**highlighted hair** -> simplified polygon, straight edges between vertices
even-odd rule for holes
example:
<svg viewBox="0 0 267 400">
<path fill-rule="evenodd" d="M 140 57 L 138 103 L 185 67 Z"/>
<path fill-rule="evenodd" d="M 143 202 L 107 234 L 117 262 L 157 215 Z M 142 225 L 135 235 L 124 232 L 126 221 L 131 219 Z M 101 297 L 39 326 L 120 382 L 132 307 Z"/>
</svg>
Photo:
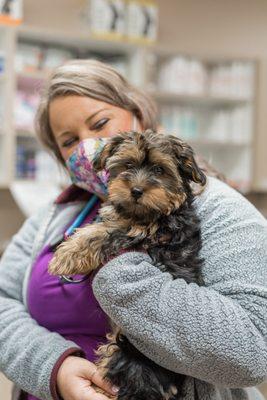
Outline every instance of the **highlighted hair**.
<svg viewBox="0 0 267 400">
<path fill-rule="evenodd" d="M 52 100 L 56 98 L 72 95 L 84 96 L 108 103 L 132 112 L 140 121 L 144 129 L 157 130 L 157 112 L 156 107 L 152 99 L 140 90 L 131 84 L 119 73 L 113 68 L 107 64 L 94 60 L 74 60 L 68 62 L 54 70 L 43 91 L 40 104 L 36 114 L 35 125 L 38 138 L 47 149 L 54 154 L 61 164 L 65 165 L 65 161 L 62 157 L 54 137 L 49 121 L 49 106 Z"/>
</svg>

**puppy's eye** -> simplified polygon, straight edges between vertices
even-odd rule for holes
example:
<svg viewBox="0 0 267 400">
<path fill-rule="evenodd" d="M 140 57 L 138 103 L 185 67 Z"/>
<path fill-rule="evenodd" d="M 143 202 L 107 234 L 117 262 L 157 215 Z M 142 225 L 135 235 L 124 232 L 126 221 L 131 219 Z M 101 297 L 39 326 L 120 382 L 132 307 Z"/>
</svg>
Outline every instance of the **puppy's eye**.
<svg viewBox="0 0 267 400">
<path fill-rule="evenodd" d="M 160 166 L 154 166 L 152 169 L 153 173 L 159 175 L 164 173 L 164 169 Z"/>
<path fill-rule="evenodd" d="M 131 169 L 134 168 L 134 164 L 130 162 L 126 162 L 128 163 L 125 163 L 125 165 L 127 169 Z"/>
</svg>

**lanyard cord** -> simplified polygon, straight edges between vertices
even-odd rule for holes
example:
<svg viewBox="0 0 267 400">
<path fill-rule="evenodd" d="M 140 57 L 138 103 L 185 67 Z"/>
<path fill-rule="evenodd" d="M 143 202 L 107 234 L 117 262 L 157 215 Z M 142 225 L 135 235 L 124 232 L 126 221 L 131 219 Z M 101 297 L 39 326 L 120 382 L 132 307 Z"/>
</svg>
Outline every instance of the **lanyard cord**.
<svg viewBox="0 0 267 400">
<path fill-rule="evenodd" d="M 71 235 L 73 234 L 74 230 L 80 226 L 83 222 L 88 214 L 92 209 L 96 203 L 98 199 L 99 198 L 95 195 L 92 195 L 92 196 L 86 205 L 71 225 L 66 231 L 64 235 L 64 237 L 65 239 Z"/>
<path fill-rule="evenodd" d="M 82 224 L 86 217 L 93 208 L 98 200 L 98 198 L 96 195 L 92 195 L 92 196 L 86 205 L 76 218 L 69 228 L 66 231 L 64 235 L 64 239 L 66 240 L 69 236 L 73 234 L 74 230 L 80 226 Z M 80 283 L 84 281 L 88 278 L 89 274 L 88 274 L 83 277 L 83 278 L 79 279 L 75 279 L 70 276 L 61 275 L 60 278 L 60 282 L 63 284 L 76 284 Z"/>
</svg>

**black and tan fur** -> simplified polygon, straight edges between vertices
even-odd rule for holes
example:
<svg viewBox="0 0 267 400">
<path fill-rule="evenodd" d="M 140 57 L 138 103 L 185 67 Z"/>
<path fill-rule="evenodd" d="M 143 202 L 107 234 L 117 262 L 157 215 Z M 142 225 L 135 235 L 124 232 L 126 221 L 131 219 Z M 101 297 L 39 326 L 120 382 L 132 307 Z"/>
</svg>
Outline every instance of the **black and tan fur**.
<svg viewBox="0 0 267 400">
<path fill-rule="evenodd" d="M 195 161 L 191 147 L 176 137 L 159 134 L 151 131 L 147 131 L 143 133 L 127 132 L 113 137 L 100 153 L 94 164 L 95 169 L 100 171 L 105 168 L 109 171 L 108 198 L 100 210 L 101 222 L 91 224 L 77 230 L 75 234 L 59 246 L 49 266 L 50 273 L 58 275 L 86 274 L 100 266 L 123 249 L 140 249 L 148 252 L 156 266 L 162 270 L 170 272 L 174 279 L 181 278 L 188 283 L 201 281 L 201 260 L 199 256 L 201 245 L 200 224 L 194 208 L 194 195 L 191 184 L 196 184 L 201 188 L 205 187 L 206 177 Z M 117 327 L 110 336 L 108 344 L 101 347 L 98 352 L 100 359 L 98 363 L 105 377 L 120 388 L 118 399 L 125 400 L 169 400 L 181 398 L 184 376 L 165 370 L 151 361 L 134 348 Z"/>
</svg>

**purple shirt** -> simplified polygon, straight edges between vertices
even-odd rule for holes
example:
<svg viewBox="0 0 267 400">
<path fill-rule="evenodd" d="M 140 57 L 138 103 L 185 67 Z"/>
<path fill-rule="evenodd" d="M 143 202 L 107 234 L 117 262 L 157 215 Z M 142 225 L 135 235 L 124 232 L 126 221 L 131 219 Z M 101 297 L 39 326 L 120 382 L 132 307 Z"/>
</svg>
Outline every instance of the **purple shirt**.
<svg viewBox="0 0 267 400">
<path fill-rule="evenodd" d="M 102 310 L 94 296 L 92 289 L 92 275 L 84 282 L 77 284 L 62 284 L 57 276 L 51 276 L 48 272 L 48 264 L 53 256 L 50 246 L 46 246 L 39 255 L 33 267 L 28 288 L 28 300 L 29 312 L 33 319 L 35 319 L 39 325 L 44 327 L 53 332 L 57 332 L 65 338 L 74 342 L 84 351 L 88 360 L 95 361 L 95 356 L 94 351 L 100 343 L 106 343 L 106 335 L 109 331 L 109 327 L 108 318 Z M 83 224 L 92 222 L 98 211 L 99 205 L 96 205 Z M 37 398 L 28 394 L 26 400 L 37 400 Z"/>
</svg>

